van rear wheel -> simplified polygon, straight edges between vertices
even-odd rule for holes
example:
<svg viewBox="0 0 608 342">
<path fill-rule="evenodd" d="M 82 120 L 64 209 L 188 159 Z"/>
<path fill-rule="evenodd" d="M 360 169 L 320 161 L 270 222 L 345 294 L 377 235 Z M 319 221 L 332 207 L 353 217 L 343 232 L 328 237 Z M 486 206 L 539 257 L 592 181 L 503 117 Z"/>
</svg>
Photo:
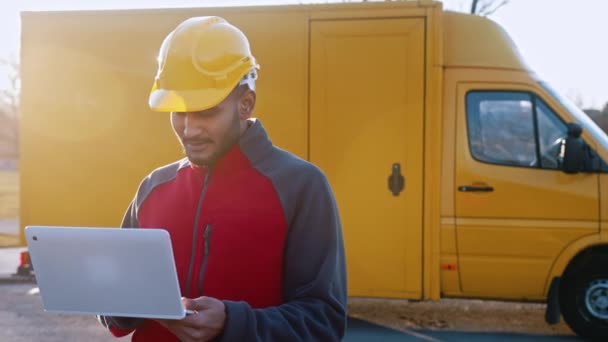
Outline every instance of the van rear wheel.
<svg viewBox="0 0 608 342">
<path fill-rule="evenodd" d="M 579 336 L 591 341 L 608 341 L 608 256 L 603 254 L 596 254 L 591 257 L 582 260 L 568 269 L 564 275 L 560 289 L 560 309 L 567 324 Z"/>
</svg>

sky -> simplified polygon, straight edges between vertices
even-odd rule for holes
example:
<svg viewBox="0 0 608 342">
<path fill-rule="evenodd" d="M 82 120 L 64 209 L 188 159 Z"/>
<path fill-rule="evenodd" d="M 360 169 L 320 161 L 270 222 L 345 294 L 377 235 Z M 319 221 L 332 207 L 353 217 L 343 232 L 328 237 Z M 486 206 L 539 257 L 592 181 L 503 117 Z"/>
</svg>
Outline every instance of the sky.
<svg viewBox="0 0 608 342">
<path fill-rule="evenodd" d="M 603 33 L 608 31 L 608 27 L 605 20 L 608 12 L 608 0 L 511 0 L 508 4 L 488 17 L 503 27 L 515 42 L 528 65 L 532 67 L 540 77 L 547 81 L 563 94 L 579 102 L 586 108 L 602 108 L 608 101 L 608 41 Z M 23 10 L 50 10 L 181 7 L 255 5 L 325 2 L 335 2 L 335 0 L 141 0 L 52 0 L 22 0 L 20 1 L 5 1 L 0 6 L 0 59 L 7 58 L 17 59 L 19 48 L 19 13 Z M 452 10 L 468 10 L 471 0 L 443 0 L 444 8 Z M 0 66 L 0 88 L 7 87 L 6 70 Z"/>
</svg>

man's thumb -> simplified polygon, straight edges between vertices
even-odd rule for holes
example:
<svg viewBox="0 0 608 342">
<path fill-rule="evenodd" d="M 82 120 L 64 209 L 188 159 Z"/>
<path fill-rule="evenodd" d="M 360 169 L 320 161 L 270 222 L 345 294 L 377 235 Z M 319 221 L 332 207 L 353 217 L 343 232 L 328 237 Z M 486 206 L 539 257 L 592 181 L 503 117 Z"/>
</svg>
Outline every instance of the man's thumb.
<svg viewBox="0 0 608 342">
<path fill-rule="evenodd" d="M 193 299 L 183 297 L 182 299 L 182 303 L 185 309 L 190 310 L 194 310 L 198 311 L 196 301 Z"/>
</svg>

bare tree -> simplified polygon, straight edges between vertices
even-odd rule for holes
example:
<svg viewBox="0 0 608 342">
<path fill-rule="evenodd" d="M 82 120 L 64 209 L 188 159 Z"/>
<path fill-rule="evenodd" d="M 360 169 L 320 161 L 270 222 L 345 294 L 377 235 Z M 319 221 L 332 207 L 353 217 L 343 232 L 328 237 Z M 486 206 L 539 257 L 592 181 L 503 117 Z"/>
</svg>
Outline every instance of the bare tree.
<svg viewBox="0 0 608 342">
<path fill-rule="evenodd" d="M 608 104 L 607 102 L 602 110 L 598 109 L 587 109 L 583 111 L 604 131 L 604 132 L 608 134 Z"/>
<path fill-rule="evenodd" d="M 494 13 L 499 9 L 504 6 L 508 4 L 510 0 L 472 0 L 470 14 L 476 14 L 482 16 L 488 16 Z"/>
<path fill-rule="evenodd" d="M 582 110 L 585 109 L 590 108 L 593 106 L 589 106 L 583 95 L 580 91 L 581 90 L 573 89 L 569 89 L 565 94 L 565 96 L 571 100 L 578 108 Z"/>
<path fill-rule="evenodd" d="M 0 89 L 0 147 L 0 159 L 16 160 L 18 157 L 19 127 L 19 107 L 20 85 L 19 64 L 13 59 L 0 59 L 0 68 L 6 76 L 8 84 L 4 89 Z"/>
</svg>

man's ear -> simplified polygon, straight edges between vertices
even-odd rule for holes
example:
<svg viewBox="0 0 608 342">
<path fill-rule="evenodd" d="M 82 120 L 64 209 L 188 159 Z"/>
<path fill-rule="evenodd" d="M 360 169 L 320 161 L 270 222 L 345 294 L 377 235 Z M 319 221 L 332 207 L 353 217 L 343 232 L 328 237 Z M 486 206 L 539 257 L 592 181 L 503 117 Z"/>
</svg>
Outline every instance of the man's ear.
<svg viewBox="0 0 608 342">
<path fill-rule="evenodd" d="M 251 117 L 255 106 L 256 100 L 256 94 L 254 90 L 246 89 L 240 98 L 239 105 L 239 116 L 241 120 L 245 120 Z"/>
</svg>

